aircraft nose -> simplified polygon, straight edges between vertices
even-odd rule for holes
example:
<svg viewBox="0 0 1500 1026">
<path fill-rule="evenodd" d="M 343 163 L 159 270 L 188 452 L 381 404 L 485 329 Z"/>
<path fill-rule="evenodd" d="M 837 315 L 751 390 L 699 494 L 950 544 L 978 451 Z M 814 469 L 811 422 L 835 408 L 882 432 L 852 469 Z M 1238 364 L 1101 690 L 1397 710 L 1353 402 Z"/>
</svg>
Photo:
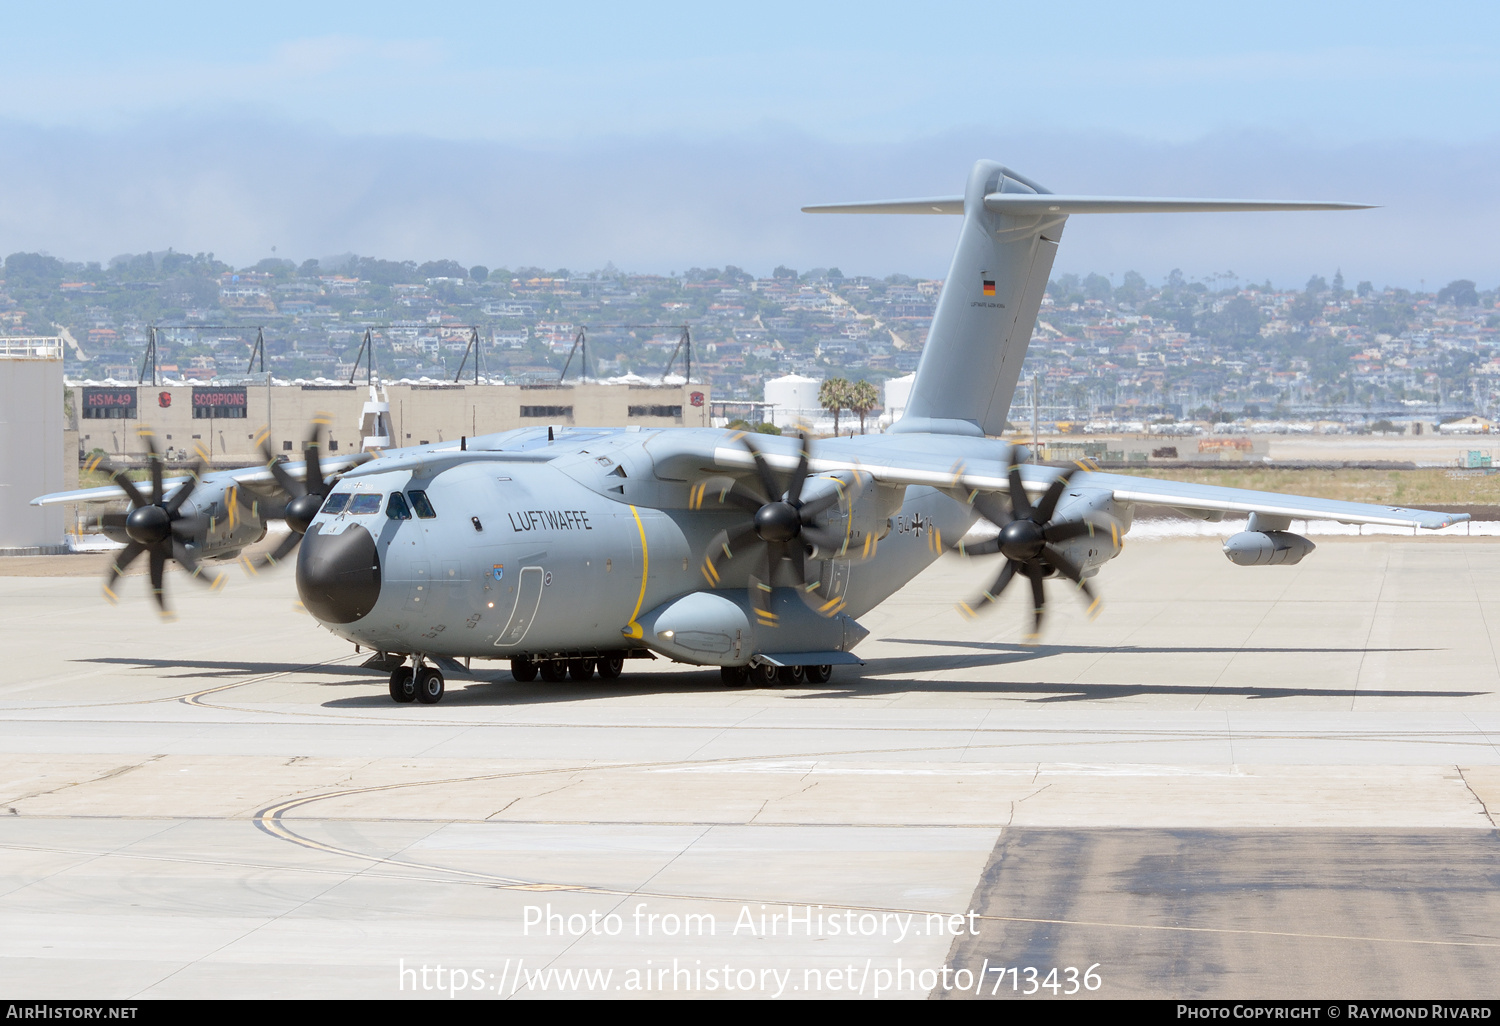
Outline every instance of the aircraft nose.
<svg viewBox="0 0 1500 1026">
<path fill-rule="evenodd" d="M 324 535 L 320 523 L 307 530 L 300 546 L 296 575 L 298 590 L 304 605 L 318 620 L 333 623 L 352 623 L 367 615 L 378 601 L 381 587 L 380 559 L 374 539 L 364 527 L 354 524 L 338 534 Z"/>
</svg>

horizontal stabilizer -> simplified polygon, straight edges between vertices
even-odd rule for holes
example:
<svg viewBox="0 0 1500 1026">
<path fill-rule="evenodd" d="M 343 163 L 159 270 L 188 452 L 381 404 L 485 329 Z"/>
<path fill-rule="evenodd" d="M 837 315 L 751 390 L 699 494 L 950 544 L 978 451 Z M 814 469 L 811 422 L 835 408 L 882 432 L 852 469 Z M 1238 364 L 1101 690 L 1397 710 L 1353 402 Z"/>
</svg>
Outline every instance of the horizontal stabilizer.
<svg viewBox="0 0 1500 1026">
<path fill-rule="evenodd" d="M 865 213 L 888 214 L 947 214 L 960 215 L 964 213 L 964 198 L 959 196 L 918 199 L 828 204 L 802 207 L 802 211 L 809 213 Z"/>
<path fill-rule="evenodd" d="M 1157 198 L 1048 195 L 1032 195 L 1012 193 L 996 193 L 985 196 L 985 209 L 998 213 L 1022 215 L 1051 214 L 1208 212 L 1340 210 L 1369 209 L 1371 205 L 1339 202 L 1225 199 Z"/>
<path fill-rule="evenodd" d="M 991 212 L 1020 216 L 1064 215 L 1094 213 L 1245 212 L 1268 211 L 1316 211 L 1369 209 L 1374 205 L 1344 202 L 1310 201 L 1088 196 L 1002 192 L 985 195 L 984 207 Z M 801 208 L 806 213 L 937 214 L 964 214 L 964 197 L 933 197 L 928 198 L 816 205 Z"/>
</svg>

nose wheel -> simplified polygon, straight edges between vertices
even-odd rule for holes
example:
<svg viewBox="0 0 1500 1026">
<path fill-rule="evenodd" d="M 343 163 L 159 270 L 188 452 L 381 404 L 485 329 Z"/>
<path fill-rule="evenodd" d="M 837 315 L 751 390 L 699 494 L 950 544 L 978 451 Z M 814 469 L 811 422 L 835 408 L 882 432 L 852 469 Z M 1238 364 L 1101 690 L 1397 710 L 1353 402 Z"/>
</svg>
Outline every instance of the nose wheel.
<svg viewBox="0 0 1500 1026">
<path fill-rule="evenodd" d="M 390 696 L 394 702 L 402 704 L 413 702 L 417 696 L 417 687 L 412 668 L 403 664 L 391 672 L 389 686 Z"/>
<path fill-rule="evenodd" d="M 391 672 L 389 686 L 390 697 L 398 704 L 406 704 L 414 701 L 424 704 L 435 704 L 441 701 L 445 692 L 445 681 L 441 672 L 433 667 L 419 665 L 411 668 L 403 664 Z"/>
<path fill-rule="evenodd" d="M 445 683 L 443 675 L 434 667 L 425 667 L 417 674 L 416 679 L 417 700 L 423 704 L 435 704 L 441 701 L 445 692 Z"/>
</svg>

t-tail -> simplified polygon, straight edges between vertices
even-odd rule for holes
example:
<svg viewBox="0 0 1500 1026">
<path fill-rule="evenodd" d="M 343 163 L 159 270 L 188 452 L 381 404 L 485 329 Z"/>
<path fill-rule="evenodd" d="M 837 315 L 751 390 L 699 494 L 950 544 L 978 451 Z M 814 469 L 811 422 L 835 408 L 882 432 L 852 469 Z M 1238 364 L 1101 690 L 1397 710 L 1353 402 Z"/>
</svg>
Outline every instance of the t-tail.
<svg viewBox="0 0 1500 1026">
<path fill-rule="evenodd" d="M 1369 205 L 1331 202 L 1109 197 L 1053 194 L 1037 183 L 994 161 L 976 161 L 963 196 L 809 206 L 802 209 L 811 213 L 962 214 L 964 221 L 950 271 L 939 299 L 911 394 L 902 417 L 891 431 L 996 436 L 1002 433 L 1067 217 L 1071 214 L 1365 209 Z"/>
</svg>

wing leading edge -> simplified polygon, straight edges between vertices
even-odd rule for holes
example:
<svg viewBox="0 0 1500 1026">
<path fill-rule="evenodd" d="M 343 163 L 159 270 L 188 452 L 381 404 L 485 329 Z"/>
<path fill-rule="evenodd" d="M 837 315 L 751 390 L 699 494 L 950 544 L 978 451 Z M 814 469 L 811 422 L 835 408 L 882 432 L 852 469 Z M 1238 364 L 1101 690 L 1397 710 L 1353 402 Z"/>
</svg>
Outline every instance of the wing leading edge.
<svg viewBox="0 0 1500 1026">
<path fill-rule="evenodd" d="M 31 499 L 29 505 L 40 506 L 120 500 L 123 495 L 119 486 L 110 485 L 101 487 L 50 493 Z M 274 483 L 275 479 L 270 470 L 263 466 L 211 472 L 203 475 L 201 483 L 233 482 L 237 484 Z M 330 458 L 324 457 L 321 462 L 325 473 L 344 470 L 366 461 L 367 457 L 362 453 L 358 456 Z M 284 465 L 288 472 L 298 480 L 305 480 L 305 464 L 298 462 Z M 189 476 L 177 476 L 163 479 L 164 488 L 171 489 L 188 480 Z"/>
<path fill-rule="evenodd" d="M 1218 486 L 1139 478 L 1093 471 L 1081 471 L 1072 477 L 1069 490 L 1090 489 L 1110 491 L 1116 503 L 1158 505 L 1190 512 L 1259 514 L 1305 520 L 1328 520 L 1342 523 L 1439 529 L 1469 520 L 1470 515 L 1323 499 Z M 1007 492 L 1009 464 L 998 460 L 957 461 L 944 469 L 938 458 L 884 456 L 874 459 L 842 458 L 814 455 L 808 463 L 811 474 L 845 471 L 866 474 L 887 485 L 931 486 L 955 493 Z M 1060 471 L 1054 468 L 1023 464 L 1021 471 L 1027 493 L 1041 495 Z M 716 465 L 740 471 L 754 470 L 754 459 L 740 447 L 717 446 L 713 454 Z M 790 471 L 797 466 L 797 455 L 767 451 L 764 458 L 777 470 Z"/>
<path fill-rule="evenodd" d="M 1189 511 L 1232 513 L 1256 513 L 1300 519 L 1329 520 L 1343 523 L 1409 527 L 1436 530 L 1469 520 L 1469 514 L 1429 511 L 1393 506 L 1384 506 L 1172 481 L 1133 478 L 1128 476 L 1091 472 L 1074 476 L 1073 482 L 1088 487 L 1104 487 L 1112 490 L 1116 502 L 1159 505 Z"/>
</svg>

